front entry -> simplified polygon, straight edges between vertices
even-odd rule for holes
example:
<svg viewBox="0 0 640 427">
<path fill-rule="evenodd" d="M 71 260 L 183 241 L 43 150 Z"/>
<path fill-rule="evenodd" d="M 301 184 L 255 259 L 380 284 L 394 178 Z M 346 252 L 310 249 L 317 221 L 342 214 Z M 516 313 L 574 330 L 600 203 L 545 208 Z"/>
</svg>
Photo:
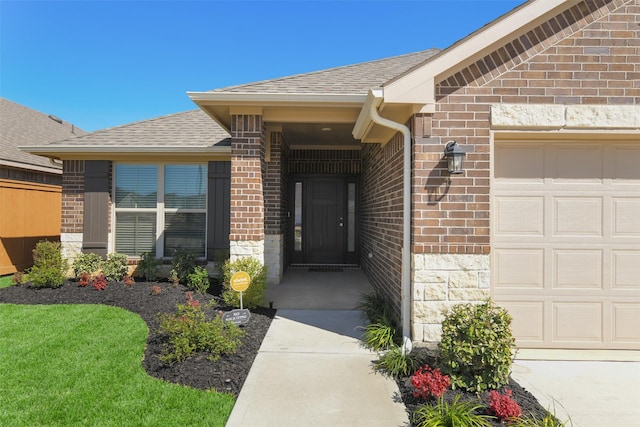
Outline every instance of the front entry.
<svg viewBox="0 0 640 427">
<path fill-rule="evenodd" d="M 290 203 L 291 208 L 290 251 L 292 264 L 357 264 L 357 183 L 354 177 L 327 175 L 325 176 L 298 176 L 292 177 Z"/>
</svg>

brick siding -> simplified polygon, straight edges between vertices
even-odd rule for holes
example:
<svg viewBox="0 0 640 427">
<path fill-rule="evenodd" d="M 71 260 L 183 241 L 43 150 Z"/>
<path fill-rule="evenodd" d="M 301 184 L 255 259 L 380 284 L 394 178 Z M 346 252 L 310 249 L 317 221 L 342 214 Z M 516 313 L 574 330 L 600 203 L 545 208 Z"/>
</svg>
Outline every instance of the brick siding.
<svg viewBox="0 0 640 427">
<path fill-rule="evenodd" d="M 415 212 L 413 226 L 413 253 L 430 253 L 484 254 L 489 252 L 490 105 L 498 103 L 550 104 L 640 104 L 640 6 L 634 1 L 613 1 L 597 0 L 581 2 L 467 67 L 436 84 L 437 113 L 429 117 L 417 116 L 414 151 L 413 206 Z M 444 144 L 450 140 L 456 140 L 466 152 L 464 175 L 449 177 L 443 155 Z"/>
<path fill-rule="evenodd" d="M 62 210 L 61 233 L 83 233 L 84 194 L 84 161 L 76 160 L 70 161 L 66 159 L 63 163 L 62 194 Z"/>
<path fill-rule="evenodd" d="M 263 187 L 265 168 L 265 129 L 261 115 L 233 115 L 231 124 L 232 146 L 231 165 L 231 188 L 230 241 L 264 241 L 265 229 L 265 217 Z"/>
<path fill-rule="evenodd" d="M 396 304 L 396 310 L 400 313 L 401 290 L 400 286 L 402 246 L 403 202 L 403 139 L 401 135 L 396 135 L 390 142 L 383 146 L 376 144 L 364 144 L 362 149 L 361 202 L 360 222 L 361 244 L 361 264 L 375 288 Z M 370 259 L 369 252 L 373 255 Z"/>
<path fill-rule="evenodd" d="M 289 172 L 293 174 L 359 174 L 361 170 L 360 150 L 292 150 L 290 153 L 289 168 Z"/>
</svg>

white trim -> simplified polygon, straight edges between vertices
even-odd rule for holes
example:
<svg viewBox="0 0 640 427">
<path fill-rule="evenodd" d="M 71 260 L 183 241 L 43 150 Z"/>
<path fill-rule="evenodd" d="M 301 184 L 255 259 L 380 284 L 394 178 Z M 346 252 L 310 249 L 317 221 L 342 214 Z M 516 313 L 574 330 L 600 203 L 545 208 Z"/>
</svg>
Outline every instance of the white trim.
<svg viewBox="0 0 640 427">
<path fill-rule="evenodd" d="M 507 40 L 528 27 L 533 27 L 540 18 L 560 7 L 564 10 L 576 4 L 579 0 L 534 0 L 527 3 L 479 30 L 433 57 L 423 65 L 400 76 L 384 84 L 385 92 L 385 103 L 436 104 L 434 85 L 437 79 L 455 68 L 470 64 L 475 59 L 490 52 L 497 43 Z"/>
<path fill-rule="evenodd" d="M 365 100 L 366 96 L 361 94 L 332 94 L 298 93 L 264 93 L 242 92 L 209 92 L 187 92 L 187 94 L 197 105 L 213 105 L 217 104 L 226 106 L 251 105 L 259 105 L 260 107 L 271 106 L 293 106 L 322 104 L 323 107 L 333 103 L 336 106 L 360 106 Z"/>
<path fill-rule="evenodd" d="M 56 168 L 50 168 L 45 166 L 41 166 L 24 163 L 9 161 L 0 159 L 0 166 L 4 166 L 21 169 L 25 170 L 34 171 L 49 173 L 60 175 L 62 174 L 62 167 Z"/>
<path fill-rule="evenodd" d="M 33 154 L 43 154 L 76 153 L 80 152 L 85 153 L 143 153 L 147 154 L 170 153 L 225 153 L 223 154 L 231 153 L 231 147 L 227 146 L 210 146 L 206 147 L 200 146 L 182 146 L 178 145 L 172 146 L 165 145 L 159 146 L 148 145 L 142 146 L 133 146 L 111 145 L 107 146 L 85 145 L 51 145 L 49 146 L 24 146 L 18 147 L 24 151 Z"/>
</svg>

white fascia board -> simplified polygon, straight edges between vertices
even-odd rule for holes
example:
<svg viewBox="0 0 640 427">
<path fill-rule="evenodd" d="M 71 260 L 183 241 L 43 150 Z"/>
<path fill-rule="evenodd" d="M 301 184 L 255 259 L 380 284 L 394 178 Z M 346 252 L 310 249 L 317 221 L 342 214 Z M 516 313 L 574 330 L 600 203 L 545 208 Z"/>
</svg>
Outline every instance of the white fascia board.
<svg viewBox="0 0 640 427">
<path fill-rule="evenodd" d="M 516 10 L 488 26 L 479 30 L 471 35 L 436 55 L 422 66 L 385 84 L 385 103 L 392 103 L 435 104 L 435 80 L 447 71 L 468 61 L 478 54 L 487 53 L 494 44 L 520 30 L 539 18 L 561 6 L 568 8 L 579 0 L 535 0 L 522 6 Z M 425 87 L 430 84 L 430 88 Z"/>
<path fill-rule="evenodd" d="M 48 167 L 44 166 L 25 163 L 16 162 L 4 160 L 0 160 L 0 165 L 15 168 L 48 173 L 57 174 L 62 174 L 62 170 L 61 166 L 59 167 Z"/>
<path fill-rule="evenodd" d="M 29 153 L 39 155 L 70 153 L 181 153 L 230 153 L 232 148 L 227 146 L 219 147 L 196 147 L 174 146 L 101 146 L 58 145 L 54 146 L 22 146 L 17 148 Z"/>
<path fill-rule="evenodd" d="M 372 106 L 378 108 L 384 100 L 384 89 L 371 89 L 367 95 L 364 103 L 361 109 L 357 120 L 354 126 L 352 133 L 355 139 L 364 139 L 371 128 L 373 121 L 370 114 L 370 110 Z"/>
<path fill-rule="evenodd" d="M 337 106 L 342 105 L 346 107 L 353 106 L 360 106 L 365 100 L 367 95 L 357 94 L 316 94 L 294 93 L 257 93 L 235 92 L 187 92 L 187 94 L 197 105 L 209 105 L 213 104 L 226 105 L 288 106 L 310 105 Z"/>
</svg>

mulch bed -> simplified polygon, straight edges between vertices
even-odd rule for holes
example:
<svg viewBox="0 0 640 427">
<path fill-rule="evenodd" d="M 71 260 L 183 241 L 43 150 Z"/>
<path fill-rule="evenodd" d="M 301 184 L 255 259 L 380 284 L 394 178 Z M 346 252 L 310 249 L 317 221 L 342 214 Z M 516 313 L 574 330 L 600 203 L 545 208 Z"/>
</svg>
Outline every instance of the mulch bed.
<svg viewBox="0 0 640 427">
<path fill-rule="evenodd" d="M 541 406 L 535 397 L 529 392 L 512 379 L 510 378 L 509 384 L 498 390 L 502 393 L 509 388 L 512 392 L 512 399 L 516 401 L 522 409 L 523 415 L 540 419 L 547 415 L 547 410 Z M 409 377 L 403 377 L 396 380 L 399 390 L 413 426 L 415 426 L 413 414 L 419 406 L 429 403 L 435 403 L 435 399 L 433 398 L 427 402 L 419 398 L 413 397 L 413 388 Z M 420 366 L 427 364 L 433 368 L 438 367 L 436 351 L 420 347 L 413 349 L 412 353 L 420 360 Z M 455 399 L 456 395 L 460 395 L 460 401 L 477 400 L 478 396 L 474 393 L 448 389 L 444 394 L 444 400 L 450 404 Z M 483 392 L 480 397 L 481 402 L 488 408 L 489 400 L 488 392 Z M 503 427 L 508 424 L 502 424 L 496 419 L 492 419 L 492 425 Z M 483 412 L 486 414 L 494 415 L 488 412 Z"/>
<path fill-rule="evenodd" d="M 199 389 L 230 393 L 238 396 L 276 311 L 268 308 L 253 309 L 248 323 L 242 326 L 247 334 L 236 354 L 223 356 L 216 362 L 208 360 L 205 353 L 188 358 L 185 362 L 166 365 L 158 359 L 168 338 L 159 332 L 159 313 L 173 313 L 177 304 L 185 304 L 188 289 L 182 285 L 174 286 L 167 282 L 136 282 L 130 288 L 121 283 L 111 283 L 102 291 L 95 290 L 92 286 L 80 287 L 71 280 L 58 289 L 38 289 L 27 286 L 11 286 L 0 290 L 0 303 L 27 304 L 102 304 L 120 307 L 138 314 L 148 325 L 149 333 L 142 363 L 145 370 L 152 376 L 167 381 Z M 507 388 L 512 390 L 514 399 L 521 407 L 525 415 L 544 416 L 547 412 L 530 393 L 511 380 Z M 413 412 L 424 402 L 414 397 L 410 377 L 396 379 L 403 400 L 411 420 Z M 203 306 L 211 301 L 219 302 L 208 310 L 207 314 L 213 316 L 220 311 L 231 310 L 219 300 L 221 289 L 219 284 L 213 283 L 207 294 L 194 294 L 194 299 L 198 299 Z M 437 367 L 435 352 L 424 348 L 417 348 L 413 350 L 418 354 L 422 364 Z M 449 390 L 444 395 L 446 401 L 452 402 L 456 394 L 462 394 L 461 400 L 476 399 L 476 394 Z M 162 292 L 158 295 L 151 295 L 152 286 L 160 286 Z M 488 394 L 484 393 L 481 397 L 484 403 L 488 405 Z M 494 426 L 503 425 L 495 421 Z"/>
<path fill-rule="evenodd" d="M 219 392 L 227 392 L 237 396 L 241 390 L 261 344 L 275 314 L 276 310 L 265 308 L 252 309 L 249 322 L 242 327 L 247 333 L 236 354 L 223 356 L 216 362 L 208 360 L 206 354 L 201 354 L 188 358 L 185 362 L 167 365 L 159 360 L 163 347 L 168 337 L 159 333 L 159 313 L 174 313 L 177 304 L 184 304 L 188 290 L 185 286 L 179 285 L 175 287 L 167 282 L 136 282 L 130 288 L 121 283 L 111 283 L 102 291 L 95 290 L 92 286 L 80 287 L 74 282 L 68 282 L 58 289 L 37 289 L 26 286 L 12 286 L 0 289 L 0 303 L 27 304 L 102 304 L 120 307 L 138 314 L 148 324 L 149 334 L 142 364 L 144 368 L 151 376 L 167 381 L 204 390 L 214 389 Z M 219 284 L 213 284 L 206 295 L 194 294 L 194 299 L 198 299 L 203 306 L 212 300 L 219 301 L 220 288 Z M 207 315 L 215 316 L 219 311 L 231 310 L 221 302 L 207 310 Z M 151 295 L 152 286 L 161 286 L 160 295 Z"/>
</svg>

